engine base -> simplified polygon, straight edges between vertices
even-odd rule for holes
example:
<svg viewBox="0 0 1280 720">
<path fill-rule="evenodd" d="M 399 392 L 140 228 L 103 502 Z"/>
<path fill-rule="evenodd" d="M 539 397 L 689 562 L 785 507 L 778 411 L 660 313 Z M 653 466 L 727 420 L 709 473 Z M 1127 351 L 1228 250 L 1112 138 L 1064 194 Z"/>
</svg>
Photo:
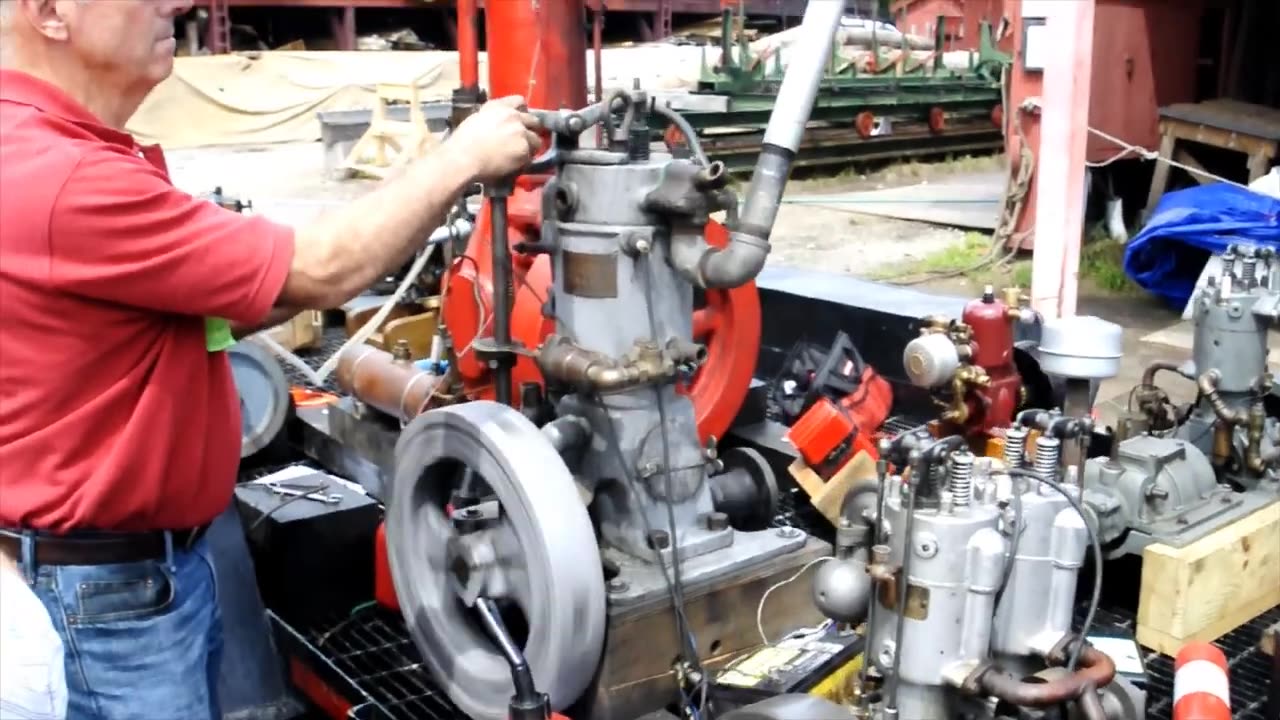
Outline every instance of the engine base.
<svg viewBox="0 0 1280 720">
<path fill-rule="evenodd" d="M 676 618 L 665 583 L 655 566 L 651 571 L 658 585 L 654 587 L 647 573 L 632 573 L 642 590 L 631 602 L 623 599 L 628 593 L 610 593 L 604 655 L 591 690 L 567 714 L 579 720 L 627 720 L 658 710 L 679 699 L 671 696 L 673 659 L 682 654 L 676 631 Z M 704 666 L 709 672 L 718 669 L 743 651 L 761 644 L 754 611 L 769 588 L 795 575 L 805 565 L 832 552 L 830 544 L 802 533 L 793 538 L 779 538 L 775 530 L 758 533 L 739 533 L 735 541 L 745 564 L 728 573 L 717 573 L 713 581 L 698 581 L 698 557 L 682 565 L 686 617 L 697 640 Z M 824 619 L 812 603 L 810 585 L 802 578 L 772 591 L 763 615 L 764 632 L 773 640 L 800 627 L 816 625 Z M 772 537 L 788 542 L 780 554 L 764 562 L 747 553 Z M 720 568 L 724 563 L 718 551 L 712 557 Z M 623 567 L 623 573 L 635 568 Z"/>
</svg>

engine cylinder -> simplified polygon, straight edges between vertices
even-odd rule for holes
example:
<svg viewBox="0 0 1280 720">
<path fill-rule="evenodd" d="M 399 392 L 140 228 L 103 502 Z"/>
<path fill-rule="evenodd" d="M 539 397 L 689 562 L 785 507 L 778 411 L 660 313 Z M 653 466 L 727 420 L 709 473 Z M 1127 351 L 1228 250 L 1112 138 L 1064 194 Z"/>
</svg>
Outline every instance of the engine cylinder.
<svg viewBox="0 0 1280 720">
<path fill-rule="evenodd" d="M 648 369 L 674 374 L 669 349 L 692 347 L 693 289 L 670 264 L 669 232 L 642 209 L 636 200 L 661 183 L 670 163 L 686 162 L 656 153 L 649 158 L 621 164 L 570 163 L 561 168 L 557 191 L 565 197 L 555 226 L 554 285 L 551 299 L 559 334 L 583 352 L 578 355 L 623 369 L 646 360 Z M 677 526 L 681 554 L 688 558 L 731 545 L 732 530 L 708 527 L 698 519 L 715 510 L 707 476 L 709 462 L 699 442 L 693 405 L 688 396 L 677 392 L 673 383 L 653 378 L 601 394 L 597 402 L 590 393 L 572 394 L 560 402 L 559 412 L 580 415 L 605 433 L 583 453 L 582 476 L 605 479 L 595 492 L 605 542 L 639 558 L 652 555 L 643 522 L 636 522 L 636 513 L 647 514 L 649 527 L 666 528 L 669 524 L 665 500 L 671 503 Z M 625 479 L 638 473 L 642 488 L 631 488 Z"/>
</svg>

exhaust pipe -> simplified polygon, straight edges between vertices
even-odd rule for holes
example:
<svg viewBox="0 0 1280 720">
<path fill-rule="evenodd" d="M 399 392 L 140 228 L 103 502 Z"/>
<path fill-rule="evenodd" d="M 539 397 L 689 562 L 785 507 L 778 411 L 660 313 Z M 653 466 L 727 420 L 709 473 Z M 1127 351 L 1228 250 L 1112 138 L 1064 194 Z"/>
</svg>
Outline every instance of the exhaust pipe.
<svg viewBox="0 0 1280 720">
<path fill-rule="evenodd" d="M 770 249 L 769 239 L 787 181 L 829 59 L 834 36 L 839 28 L 845 5 L 844 0 L 810 0 L 807 5 L 764 137 L 761 149 L 737 224 L 731 230 L 729 244 L 723 248 L 708 249 L 699 260 L 699 275 L 705 288 L 729 288 L 741 286 L 755 278 L 764 266 Z"/>
</svg>

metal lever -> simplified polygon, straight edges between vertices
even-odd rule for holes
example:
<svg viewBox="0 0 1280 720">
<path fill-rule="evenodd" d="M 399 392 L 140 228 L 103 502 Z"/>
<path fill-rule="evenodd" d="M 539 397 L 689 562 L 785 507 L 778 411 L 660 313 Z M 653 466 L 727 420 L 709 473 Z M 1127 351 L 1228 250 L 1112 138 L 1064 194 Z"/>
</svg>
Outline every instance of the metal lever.
<svg viewBox="0 0 1280 720">
<path fill-rule="evenodd" d="M 486 629 L 499 646 L 504 657 L 511 667 L 515 693 L 511 699 L 509 716 L 510 720 L 548 720 L 550 716 L 549 696 L 537 691 L 530 669 L 525 659 L 504 625 L 496 605 L 493 600 L 484 597 L 477 599 L 476 605 Z"/>
</svg>

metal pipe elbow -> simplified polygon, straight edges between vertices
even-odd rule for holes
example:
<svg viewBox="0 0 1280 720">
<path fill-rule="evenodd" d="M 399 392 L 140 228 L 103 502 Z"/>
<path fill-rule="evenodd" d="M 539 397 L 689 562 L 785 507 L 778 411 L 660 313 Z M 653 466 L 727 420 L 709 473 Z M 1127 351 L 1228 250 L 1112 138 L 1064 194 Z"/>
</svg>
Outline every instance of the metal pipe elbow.
<svg viewBox="0 0 1280 720">
<path fill-rule="evenodd" d="M 977 684 L 983 693 L 1018 706 L 1041 707 L 1056 705 L 1080 698 L 1087 692 L 1095 692 L 1096 688 L 1108 686 L 1114 679 L 1116 671 L 1114 662 L 1108 655 L 1091 646 L 1085 645 L 1079 657 L 1080 667 L 1070 675 L 1045 681 L 1029 682 L 1007 675 L 994 665 L 978 671 Z M 1061 662 L 1063 653 L 1055 650 L 1049 660 Z"/>
<path fill-rule="evenodd" d="M 734 288 L 739 287 L 755 279 L 765 265 L 771 247 L 767 239 L 739 231 L 730 232 L 730 243 L 722 248 L 708 248 L 702 255 L 698 262 L 698 275 L 704 289 Z"/>
<path fill-rule="evenodd" d="M 1196 381 L 1199 392 L 1205 396 L 1219 419 L 1223 422 L 1233 426 L 1243 424 L 1248 420 L 1247 413 L 1232 410 L 1221 397 L 1218 390 L 1218 384 L 1221 379 L 1221 372 L 1216 369 L 1211 369 L 1200 374 Z"/>
</svg>

